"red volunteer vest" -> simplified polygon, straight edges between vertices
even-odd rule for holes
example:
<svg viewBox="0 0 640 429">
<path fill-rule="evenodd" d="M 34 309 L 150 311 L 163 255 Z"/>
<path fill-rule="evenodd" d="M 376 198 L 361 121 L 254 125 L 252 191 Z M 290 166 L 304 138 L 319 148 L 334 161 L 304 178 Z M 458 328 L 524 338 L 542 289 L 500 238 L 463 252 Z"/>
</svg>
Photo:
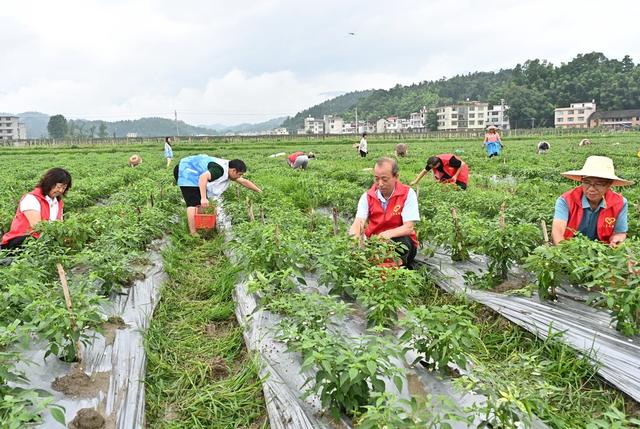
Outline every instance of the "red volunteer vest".
<svg viewBox="0 0 640 429">
<path fill-rule="evenodd" d="M 289 163 L 292 164 L 293 164 L 298 156 L 303 155 L 304 155 L 304 152 L 298 151 L 288 156 Z"/>
<path fill-rule="evenodd" d="M 600 241 L 608 243 L 613 234 L 617 218 L 624 205 L 624 201 L 622 196 L 610 190 L 608 190 L 604 197 L 606 204 L 606 208 L 601 208 L 598 214 L 597 225 L 597 236 Z M 579 227 L 583 216 L 582 198 L 583 192 L 582 187 L 578 186 L 572 190 L 565 193 L 562 196 L 567 203 L 569 210 L 569 218 L 567 223 L 567 227 L 564 233 L 564 238 L 568 239 L 572 238 Z"/>
<path fill-rule="evenodd" d="M 441 160 L 443 169 L 445 173 L 452 177 L 457 173 L 457 169 L 449 165 L 450 159 L 456 155 L 450 154 L 441 154 L 436 156 Z M 463 183 L 468 186 L 468 180 L 469 170 L 468 165 L 465 164 L 461 169 L 460 173 L 456 180 Z M 440 170 L 436 168 L 432 169 L 435 179 L 442 182 L 444 176 Z"/>
<path fill-rule="evenodd" d="M 33 232 L 27 217 L 20 210 L 19 204 L 15 216 L 12 222 L 9 232 L 3 235 L 1 243 L 2 245 L 6 245 L 12 239 L 30 234 L 35 238 L 39 238 L 40 234 Z M 41 221 L 49 221 L 50 212 L 50 208 L 41 189 L 36 187 L 30 194 L 36 197 L 36 198 L 40 204 L 40 211 Z M 58 201 L 59 207 L 57 216 L 57 220 L 61 220 L 63 212 L 63 202 L 60 198 Z M 24 195 L 21 200 L 24 198 Z"/>
<path fill-rule="evenodd" d="M 410 188 L 400 182 L 396 182 L 395 189 L 387 204 L 387 211 L 383 210 L 382 205 L 376 194 L 377 188 L 375 184 L 371 187 L 367 193 L 367 197 L 369 210 L 369 218 L 368 225 L 365 231 L 366 238 L 378 234 L 384 231 L 401 226 L 403 222 L 401 214 Z M 416 246 L 419 247 L 416 234 L 414 232 L 409 236 Z"/>
</svg>

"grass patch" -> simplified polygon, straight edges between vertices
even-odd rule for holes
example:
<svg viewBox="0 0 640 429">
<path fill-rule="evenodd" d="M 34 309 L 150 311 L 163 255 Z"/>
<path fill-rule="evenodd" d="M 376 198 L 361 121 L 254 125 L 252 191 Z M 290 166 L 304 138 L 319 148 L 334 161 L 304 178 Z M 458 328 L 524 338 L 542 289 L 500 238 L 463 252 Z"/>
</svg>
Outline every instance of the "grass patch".
<svg viewBox="0 0 640 429">
<path fill-rule="evenodd" d="M 239 271 L 227 260 L 222 251 L 223 241 L 220 236 L 208 241 L 189 238 L 178 225 L 174 231 L 172 245 L 163 254 L 165 269 L 170 279 L 163 287 L 161 300 L 156 310 L 150 327 L 145 336 L 145 345 L 148 359 L 146 381 L 146 414 L 147 428 L 268 428 L 265 406 L 256 361 L 247 354 L 242 339 L 242 331 L 236 322 L 231 294 Z"/>
</svg>

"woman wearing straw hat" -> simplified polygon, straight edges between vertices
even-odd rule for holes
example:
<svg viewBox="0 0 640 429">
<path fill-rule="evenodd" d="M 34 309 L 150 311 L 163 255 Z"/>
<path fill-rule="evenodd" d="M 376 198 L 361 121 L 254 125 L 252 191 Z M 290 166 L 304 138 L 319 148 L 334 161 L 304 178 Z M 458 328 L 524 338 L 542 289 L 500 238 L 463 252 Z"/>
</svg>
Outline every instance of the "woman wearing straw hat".
<svg viewBox="0 0 640 429">
<path fill-rule="evenodd" d="M 489 158 L 500 155 L 503 146 L 501 142 L 501 136 L 497 131 L 497 127 L 491 124 L 487 129 L 487 133 L 485 133 L 485 138 L 483 143 L 486 149 Z"/>
<path fill-rule="evenodd" d="M 610 158 L 601 156 L 589 156 L 582 169 L 569 171 L 560 174 L 565 177 L 582 183 L 581 185 L 567 192 L 557 199 L 552 227 L 552 237 L 554 244 L 573 237 L 578 232 L 592 240 L 598 240 L 613 246 L 620 244 L 626 239 L 628 206 L 626 198 L 619 194 L 612 191 L 610 186 L 625 186 L 634 183 L 623 179 L 615 175 L 613 162 Z"/>
</svg>

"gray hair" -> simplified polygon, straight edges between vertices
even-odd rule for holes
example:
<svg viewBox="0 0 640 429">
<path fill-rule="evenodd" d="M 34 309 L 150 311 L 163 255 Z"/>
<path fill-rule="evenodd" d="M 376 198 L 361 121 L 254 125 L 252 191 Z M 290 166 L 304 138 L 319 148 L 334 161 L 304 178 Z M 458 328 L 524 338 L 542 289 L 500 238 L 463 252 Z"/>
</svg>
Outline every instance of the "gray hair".
<svg viewBox="0 0 640 429">
<path fill-rule="evenodd" d="M 395 159 L 387 157 L 382 157 L 377 160 L 375 165 L 380 167 L 387 163 L 391 164 L 392 174 L 393 176 L 397 176 L 399 172 L 399 169 L 397 161 Z"/>
</svg>

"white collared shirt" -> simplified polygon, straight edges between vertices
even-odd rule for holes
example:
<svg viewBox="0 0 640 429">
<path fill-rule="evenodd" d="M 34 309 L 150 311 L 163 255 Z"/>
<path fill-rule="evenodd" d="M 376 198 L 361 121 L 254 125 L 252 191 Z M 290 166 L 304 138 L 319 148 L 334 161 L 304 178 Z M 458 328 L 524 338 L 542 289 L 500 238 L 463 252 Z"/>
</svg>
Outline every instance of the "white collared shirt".
<svg viewBox="0 0 640 429">
<path fill-rule="evenodd" d="M 28 194 L 21 200 L 19 208 L 21 212 L 32 210 L 40 213 L 41 209 L 40 204 L 38 200 L 33 194 Z M 45 198 L 49 205 L 50 213 L 49 220 L 53 221 L 57 219 L 59 208 L 59 203 L 57 198 L 52 198 L 47 195 L 46 194 Z"/>
<path fill-rule="evenodd" d="M 403 222 L 420 222 L 420 217 L 417 196 L 414 190 L 410 188 L 401 214 Z M 365 192 L 359 199 L 356 218 L 367 220 L 369 216 L 369 210 L 367 192 Z M 377 188 L 376 194 L 384 210 L 386 211 L 388 200 L 384 198 L 379 190 Z"/>
</svg>

